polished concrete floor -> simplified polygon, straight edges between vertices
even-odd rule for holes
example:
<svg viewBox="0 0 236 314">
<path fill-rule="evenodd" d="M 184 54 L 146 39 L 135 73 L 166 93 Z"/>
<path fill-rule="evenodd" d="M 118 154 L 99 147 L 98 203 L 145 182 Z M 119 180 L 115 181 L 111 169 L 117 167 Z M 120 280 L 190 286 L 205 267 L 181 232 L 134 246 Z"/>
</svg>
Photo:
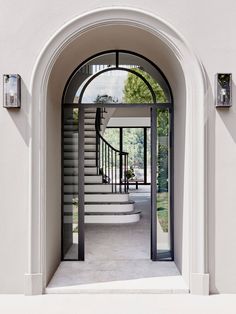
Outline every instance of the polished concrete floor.
<svg viewBox="0 0 236 314">
<path fill-rule="evenodd" d="M 151 207 L 150 186 L 140 186 L 137 191 L 134 186 L 130 188 L 130 199 L 135 200 L 135 209 L 141 210 L 141 218 L 139 222 L 128 224 L 85 224 L 85 257 L 86 261 L 96 260 L 102 260 L 143 259 L 149 259 L 151 255 L 150 243 L 151 231 Z M 168 250 L 169 246 L 169 234 L 163 231 L 161 226 L 157 219 L 157 229 L 158 249 L 163 250 Z M 65 259 L 76 259 L 78 255 L 78 237 L 76 233 L 74 235 L 74 244 L 68 252 Z"/>
<path fill-rule="evenodd" d="M 150 187 L 144 187 L 137 190 L 131 190 L 130 196 L 135 202 L 135 207 L 142 210 L 142 216 L 139 222 L 131 224 L 108 225 L 96 224 L 87 224 L 85 227 L 85 262 L 62 262 L 48 286 L 46 293 L 135 293 L 187 293 L 188 289 L 183 280 L 178 270 L 173 262 L 152 262 L 150 259 Z M 168 235 L 164 233 L 159 225 L 159 238 L 165 244 Z M 69 254 L 75 254 L 76 244 Z"/>
</svg>

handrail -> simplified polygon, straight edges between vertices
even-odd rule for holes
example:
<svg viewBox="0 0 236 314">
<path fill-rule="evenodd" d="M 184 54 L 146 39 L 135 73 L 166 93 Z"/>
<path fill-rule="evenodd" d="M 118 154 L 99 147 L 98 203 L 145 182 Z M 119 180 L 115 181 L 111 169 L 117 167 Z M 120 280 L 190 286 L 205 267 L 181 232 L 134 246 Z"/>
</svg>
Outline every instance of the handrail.
<svg viewBox="0 0 236 314">
<path fill-rule="evenodd" d="M 128 153 L 115 149 L 111 144 L 107 142 L 101 134 L 101 123 L 103 116 L 104 112 L 104 108 L 97 108 L 95 124 L 96 136 L 96 158 L 97 174 L 102 175 L 103 179 L 103 183 L 111 184 L 112 188 L 112 193 L 128 193 L 128 179 L 127 175 L 128 169 Z"/>
</svg>

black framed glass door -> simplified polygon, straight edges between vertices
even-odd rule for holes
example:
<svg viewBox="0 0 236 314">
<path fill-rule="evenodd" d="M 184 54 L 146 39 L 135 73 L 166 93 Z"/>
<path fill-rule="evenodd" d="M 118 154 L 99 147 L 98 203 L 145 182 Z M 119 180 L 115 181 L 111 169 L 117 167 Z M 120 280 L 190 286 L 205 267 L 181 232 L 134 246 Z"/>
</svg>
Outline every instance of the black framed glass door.
<svg viewBox="0 0 236 314">
<path fill-rule="evenodd" d="M 174 260 L 173 251 L 173 231 L 174 227 L 173 224 L 174 220 L 173 213 L 173 190 L 174 186 L 173 163 L 173 113 L 172 108 L 156 107 L 151 108 L 151 260 Z"/>
<path fill-rule="evenodd" d="M 96 179 L 96 186 L 99 179 L 101 185 L 112 182 L 110 187 L 106 187 L 106 191 L 126 191 L 129 185 L 128 178 L 128 169 L 130 165 L 127 158 L 127 153 L 123 153 L 121 148 L 112 147 L 102 140 L 105 153 L 97 151 L 98 144 L 94 144 L 96 150 L 90 151 L 84 147 L 85 141 L 85 129 L 88 130 L 85 117 L 88 116 L 88 110 L 96 114 L 98 108 L 119 108 L 129 107 L 133 110 L 143 107 L 150 108 L 151 128 L 144 128 L 143 147 L 141 144 L 144 160 L 139 160 L 133 156 L 133 165 L 143 184 L 151 184 L 151 218 L 150 222 L 151 240 L 151 260 L 168 260 L 173 258 L 173 113 L 173 98 L 171 88 L 163 72 L 150 60 L 136 53 L 122 50 L 110 50 L 91 56 L 76 68 L 69 78 L 64 89 L 62 101 L 63 110 L 62 117 L 62 260 L 84 260 L 84 248 L 85 199 L 89 199 L 84 191 L 92 193 L 97 189 L 94 182 L 88 178 L 89 174 L 101 177 Z M 125 167 L 119 166 L 119 174 L 114 171 L 111 160 L 113 156 L 118 163 L 124 158 Z M 101 164 L 100 153 L 105 156 Z M 119 142 L 121 147 L 122 138 L 120 137 Z M 91 165 L 86 170 L 86 164 Z M 130 142 L 126 142 L 127 148 Z M 102 191 L 105 187 L 99 187 Z M 96 136 L 92 139 L 96 141 Z"/>
<path fill-rule="evenodd" d="M 62 260 L 84 260 L 85 253 L 84 232 L 85 217 L 84 210 L 85 195 L 84 191 L 84 171 L 85 167 L 84 158 L 84 140 L 85 136 L 84 123 L 84 114 L 92 105 L 64 105 L 62 116 L 62 218 Z M 160 260 L 173 260 L 173 131 L 173 120 L 171 108 L 149 104 L 151 121 L 150 134 L 151 141 L 150 148 L 146 141 L 144 147 L 151 152 L 151 219 L 150 223 L 151 245 L 151 249 L 150 256 L 153 261 Z M 92 104 L 95 109 L 99 106 Z M 132 107 L 132 104 L 127 104 L 128 107 Z M 102 106 L 106 108 L 106 103 Z"/>
<path fill-rule="evenodd" d="M 68 106 L 63 106 L 62 111 L 62 140 L 61 144 L 62 156 L 62 174 L 61 178 L 62 186 L 61 200 L 62 206 L 61 211 L 62 209 L 62 249 L 61 247 L 62 260 L 84 260 L 84 173 L 84 152 L 83 148 L 84 144 L 84 109 L 75 104 Z"/>
</svg>

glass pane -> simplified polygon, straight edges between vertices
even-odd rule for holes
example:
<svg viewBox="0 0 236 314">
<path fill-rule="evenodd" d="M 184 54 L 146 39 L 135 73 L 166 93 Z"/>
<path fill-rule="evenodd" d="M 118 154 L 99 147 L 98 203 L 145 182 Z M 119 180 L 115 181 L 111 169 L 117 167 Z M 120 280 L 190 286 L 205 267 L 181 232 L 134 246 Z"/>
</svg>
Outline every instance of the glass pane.
<svg viewBox="0 0 236 314">
<path fill-rule="evenodd" d="M 146 151 L 147 157 L 147 183 L 151 183 L 151 133 L 150 128 L 147 128 L 147 153 Z"/>
<path fill-rule="evenodd" d="M 103 73 L 92 80 L 86 89 L 82 98 L 82 103 L 141 103 L 154 103 L 153 98 L 151 93 L 147 86 L 141 78 L 134 74 L 123 70 L 112 70 Z"/>
<path fill-rule="evenodd" d="M 123 128 L 123 151 L 127 152 L 129 153 L 128 160 L 129 177 L 129 181 L 136 180 L 136 178 L 139 182 L 143 183 L 144 181 L 144 129 L 142 128 Z"/>
<path fill-rule="evenodd" d="M 63 157 L 63 189 L 63 228 L 62 232 L 63 236 L 62 242 L 63 250 L 63 259 L 69 260 L 78 259 L 78 109 L 68 108 L 64 108 L 63 125 Z"/>
<path fill-rule="evenodd" d="M 75 73 L 70 82 L 67 88 L 64 100 L 65 103 L 78 103 L 79 99 L 80 91 L 81 93 L 82 88 L 90 78 L 93 75 L 105 69 L 115 67 L 116 63 L 116 54 L 114 53 L 106 53 L 104 54 L 96 57 L 90 60 L 85 64 Z"/>
<path fill-rule="evenodd" d="M 170 162 L 170 115 L 168 109 L 162 109 L 157 111 L 157 239 L 158 259 L 171 259 L 171 250 L 170 227 Z"/>
<path fill-rule="evenodd" d="M 119 150 L 120 150 L 120 129 L 118 128 L 106 128 L 103 137 L 104 135 L 105 140 L 116 149 Z"/>
<path fill-rule="evenodd" d="M 170 90 L 168 85 L 161 72 L 149 62 L 147 60 L 136 55 L 121 52 L 120 54 L 119 52 L 119 66 L 131 69 L 134 69 L 144 76 L 147 81 L 149 82 L 153 89 L 156 95 L 156 98 L 157 102 L 161 103 L 165 102 L 169 102 L 171 101 Z"/>
</svg>

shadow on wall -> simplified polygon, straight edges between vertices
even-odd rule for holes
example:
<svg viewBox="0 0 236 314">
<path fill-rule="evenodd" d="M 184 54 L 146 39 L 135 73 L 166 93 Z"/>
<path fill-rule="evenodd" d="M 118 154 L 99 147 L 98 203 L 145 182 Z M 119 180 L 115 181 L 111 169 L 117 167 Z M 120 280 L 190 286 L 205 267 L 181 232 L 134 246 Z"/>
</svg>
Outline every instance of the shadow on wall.
<svg viewBox="0 0 236 314">
<path fill-rule="evenodd" d="M 29 143 L 31 135 L 31 129 L 29 120 L 30 120 L 29 114 L 30 110 L 31 97 L 26 85 L 22 79 L 21 77 L 21 108 L 15 108 L 8 109 L 9 114 L 21 135 L 22 138 L 27 146 L 29 146 Z"/>
<path fill-rule="evenodd" d="M 206 198 L 205 202 L 207 207 L 207 236 L 208 242 L 207 246 L 208 262 L 206 266 L 206 272 L 210 272 L 210 293 L 218 293 L 215 282 L 215 218 L 215 126 L 216 112 L 214 104 L 214 97 L 213 92 L 208 75 L 205 70 L 205 75 L 207 83 L 207 94 L 205 95 L 206 99 L 205 116 L 205 135 L 206 137 L 205 142 L 206 160 L 207 158 L 205 173 L 207 179 L 206 182 Z"/>
<path fill-rule="evenodd" d="M 209 135 L 208 137 L 209 141 L 208 148 L 208 195 L 210 195 L 208 202 L 208 218 L 209 232 L 208 236 L 209 244 L 209 262 L 210 284 L 210 293 L 220 293 L 222 288 L 227 293 L 236 293 L 231 289 L 222 287 L 227 280 L 227 286 L 232 286 L 235 290 L 235 283 L 232 274 L 232 269 L 235 269 L 232 252 L 227 245 L 230 235 L 226 232 L 224 235 L 220 234 L 221 230 L 216 230 L 216 226 L 217 222 L 216 217 L 216 209 L 217 205 L 216 202 L 218 190 L 216 187 L 223 187 L 222 192 L 222 199 L 225 195 L 227 199 L 227 190 L 232 189 L 232 186 L 229 186 L 229 182 L 233 182 L 235 176 L 232 172 L 232 178 L 227 178 L 227 174 L 225 174 L 225 182 L 219 182 L 220 178 L 216 178 L 216 168 L 219 174 L 219 162 L 216 166 L 216 158 L 215 158 L 217 151 L 216 144 L 216 140 L 218 140 L 218 146 L 222 144 L 224 150 L 224 139 L 222 138 L 216 139 L 216 133 L 219 137 L 219 132 L 223 131 L 225 135 L 225 130 L 220 129 L 219 118 L 220 118 L 234 143 L 236 143 L 236 110 L 233 103 L 231 108 L 215 108 L 214 100 L 211 92 L 211 99 L 208 103 L 212 106 L 209 110 L 211 114 L 208 114 L 208 131 Z M 230 233 L 232 231 L 228 224 L 232 219 L 229 211 L 221 216 L 222 229 L 226 231 L 228 226 Z M 234 82 L 232 85 L 232 89 L 233 101 L 236 94 L 236 86 Z M 225 201 L 221 199 L 221 202 L 225 202 L 226 205 L 233 201 L 229 199 Z M 230 260 L 231 269 L 226 266 L 227 260 Z M 224 282 L 220 277 L 220 272 L 224 272 Z M 219 238 L 225 236 L 221 243 L 218 242 Z M 219 269 L 220 265 L 224 265 L 225 269 Z M 217 281 L 217 276 L 220 281 L 218 285 Z M 217 211 L 217 217 L 221 214 Z M 229 281 L 230 277 L 232 280 L 230 285 Z M 225 245 L 226 251 L 222 250 Z M 216 270 L 216 259 L 218 265 Z M 231 212 L 234 210 L 232 205 Z M 216 127 L 216 119 L 218 121 Z M 234 150 L 233 145 L 231 150 Z M 232 157 L 230 162 L 232 163 Z M 230 289 L 227 291 L 224 289 Z M 220 250 L 223 252 L 219 253 Z"/>
<path fill-rule="evenodd" d="M 233 103 L 231 108 L 217 108 L 217 111 L 222 120 L 230 134 L 235 143 L 236 143 L 236 130 L 235 126 L 236 116 L 236 112 L 234 109 L 234 105 Z M 233 100 L 235 99 L 236 93 L 236 86 L 234 82 L 232 84 L 232 90 Z M 235 104 L 236 106 L 236 103 Z"/>
</svg>

